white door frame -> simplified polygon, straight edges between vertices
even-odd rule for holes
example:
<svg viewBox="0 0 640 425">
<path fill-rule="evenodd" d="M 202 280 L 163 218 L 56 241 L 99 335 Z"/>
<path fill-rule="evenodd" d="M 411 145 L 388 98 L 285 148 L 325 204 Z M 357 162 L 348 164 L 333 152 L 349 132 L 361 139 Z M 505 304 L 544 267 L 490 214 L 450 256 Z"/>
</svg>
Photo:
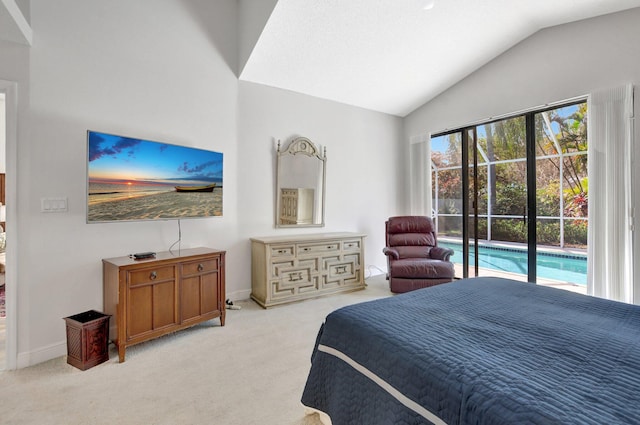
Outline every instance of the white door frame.
<svg viewBox="0 0 640 425">
<path fill-rule="evenodd" d="M 18 234 L 17 191 L 17 158 L 18 108 L 18 83 L 0 79 L 0 92 L 5 93 L 6 121 L 6 196 L 7 212 L 6 230 L 8 242 L 6 250 L 6 281 L 5 285 L 6 295 L 6 364 L 4 368 L 9 371 L 17 368 L 17 323 L 18 263 L 17 259 L 19 239 Z"/>
</svg>

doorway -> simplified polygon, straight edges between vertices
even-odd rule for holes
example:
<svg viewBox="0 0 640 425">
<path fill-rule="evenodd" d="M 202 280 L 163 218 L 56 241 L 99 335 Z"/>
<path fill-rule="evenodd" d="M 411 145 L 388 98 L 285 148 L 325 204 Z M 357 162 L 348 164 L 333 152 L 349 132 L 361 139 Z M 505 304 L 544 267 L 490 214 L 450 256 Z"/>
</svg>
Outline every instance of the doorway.
<svg viewBox="0 0 640 425">
<path fill-rule="evenodd" d="M 17 170 L 17 157 L 18 97 L 18 84 L 12 81 L 0 80 L 0 91 L 4 99 L 4 113 L 0 113 L 0 118 L 4 125 L 4 130 L 0 131 L 4 136 L 4 146 L 0 146 L 1 161 L 6 171 L 5 192 L 6 208 L 6 249 L 5 292 L 6 296 L 5 300 L 6 316 L 4 320 L 5 329 L 4 350 L 5 360 L 0 363 L 0 369 L 12 370 L 18 368 L 17 355 L 17 297 L 18 267 L 16 257 L 18 247 L 17 186 L 16 182 Z"/>
</svg>

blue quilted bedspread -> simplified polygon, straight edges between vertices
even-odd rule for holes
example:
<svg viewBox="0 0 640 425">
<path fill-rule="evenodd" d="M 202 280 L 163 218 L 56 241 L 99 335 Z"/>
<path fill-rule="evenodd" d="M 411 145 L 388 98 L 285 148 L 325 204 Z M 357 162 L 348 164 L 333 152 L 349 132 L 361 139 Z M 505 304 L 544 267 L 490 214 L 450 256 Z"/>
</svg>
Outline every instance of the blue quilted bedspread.
<svg viewBox="0 0 640 425">
<path fill-rule="evenodd" d="M 319 333 L 312 358 L 312 366 L 302 398 L 303 404 L 325 412 L 331 417 L 333 425 L 382 424 L 640 424 L 640 307 L 581 295 L 561 290 L 497 278 L 476 278 L 463 280 L 339 309 L 328 316 Z"/>
</svg>

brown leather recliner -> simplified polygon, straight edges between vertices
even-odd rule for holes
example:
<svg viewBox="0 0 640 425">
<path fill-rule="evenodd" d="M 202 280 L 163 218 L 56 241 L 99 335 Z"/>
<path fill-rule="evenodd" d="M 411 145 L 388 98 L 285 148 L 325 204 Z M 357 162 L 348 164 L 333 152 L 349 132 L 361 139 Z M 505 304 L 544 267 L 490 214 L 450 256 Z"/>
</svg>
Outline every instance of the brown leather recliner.
<svg viewBox="0 0 640 425">
<path fill-rule="evenodd" d="M 386 222 L 386 246 L 382 252 L 387 256 L 388 268 L 387 280 L 390 280 L 390 288 L 393 293 L 401 293 L 452 281 L 455 273 L 453 263 L 448 261 L 454 250 L 437 246 L 437 238 L 432 221 L 429 217 L 421 216 L 397 216 L 391 217 Z"/>
</svg>

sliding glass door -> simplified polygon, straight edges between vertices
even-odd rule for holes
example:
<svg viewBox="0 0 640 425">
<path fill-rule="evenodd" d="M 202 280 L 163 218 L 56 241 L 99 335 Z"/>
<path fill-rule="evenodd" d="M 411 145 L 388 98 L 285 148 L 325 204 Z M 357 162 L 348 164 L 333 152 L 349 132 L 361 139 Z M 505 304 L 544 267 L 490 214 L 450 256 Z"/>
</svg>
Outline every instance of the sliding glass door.
<svg viewBox="0 0 640 425">
<path fill-rule="evenodd" d="M 487 276 L 500 276 L 521 279 L 529 279 L 528 213 L 527 154 L 525 117 L 517 117 L 462 129 L 463 145 L 467 150 L 462 152 L 463 160 L 463 193 L 467 193 L 463 207 L 464 221 L 462 251 L 463 260 L 462 277 Z"/>
<path fill-rule="evenodd" d="M 484 242 L 479 251 L 483 253 L 479 258 L 480 265 L 477 275 L 491 275 L 523 279 L 529 276 L 529 256 L 528 199 L 526 118 L 522 116 L 489 123 L 475 127 L 478 135 L 475 149 L 478 160 L 477 174 L 478 217 L 473 217 L 479 228 L 480 237 Z"/>
<path fill-rule="evenodd" d="M 455 250 L 456 277 L 499 276 L 532 282 L 558 282 L 573 285 L 586 284 L 586 239 L 588 184 L 586 170 L 586 104 L 580 103 L 501 119 L 434 136 L 431 140 L 431 151 L 433 211 L 440 243 Z M 573 275 L 566 270 L 576 264 L 579 270 Z"/>
<path fill-rule="evenodd" d="M 586 292 L 588 203 L 589 190 L 587 168 L 587 103 L 581 103 L 537 112 L 535 118 L 536 218 L 536 244 L 541 247 L 537 263 L 538 282 L 557 281 L 573 284 L 574 288 L 567 288 L 581 292 Z"/>
</svg>

